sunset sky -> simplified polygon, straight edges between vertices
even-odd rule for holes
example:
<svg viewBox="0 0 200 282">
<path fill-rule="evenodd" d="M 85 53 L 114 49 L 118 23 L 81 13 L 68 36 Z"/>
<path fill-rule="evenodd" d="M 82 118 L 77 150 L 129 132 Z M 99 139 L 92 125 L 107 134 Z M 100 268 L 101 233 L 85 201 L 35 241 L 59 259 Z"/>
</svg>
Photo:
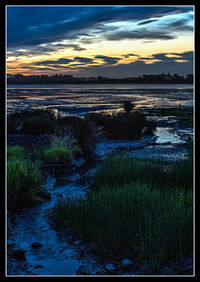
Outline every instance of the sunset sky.
<svg viewBox="0 0 200 282">
<path fill-rule="evenodd" d="M 145 74 L 166 73 L 185 75 L 193 72 L 194 30 L 194 6 L 7 6 L 7 74 L 14 74 L 21 73 L 25 75 L 51 74 L 70 74 L 76 77 L 106 76 L 119 78 L 137 76 Z"/>
</svg>

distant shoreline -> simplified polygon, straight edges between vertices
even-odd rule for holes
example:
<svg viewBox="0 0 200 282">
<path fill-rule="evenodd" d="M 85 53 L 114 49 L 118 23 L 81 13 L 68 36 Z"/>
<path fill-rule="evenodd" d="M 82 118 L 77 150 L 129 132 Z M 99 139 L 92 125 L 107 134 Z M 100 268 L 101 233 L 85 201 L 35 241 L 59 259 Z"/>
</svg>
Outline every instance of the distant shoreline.
<svg viewBox="0 0 200 282">
<path fill-rule="evenodd" d="M 116 82 L 106 82 L 102 83 L 97 81 L 93 82 L 92 81 L 86 82 L 81 81 L 77 82 L 71 82 L 73 81 L 67 82 L 52 82 L 48 81 L 48 82 L 35 81 L 33 82 L 10 82 L 6 84 L 9 85 L 25 85 L 42 84 L 40 85 L 49 84 L 63 84 L 68 85 L 75 84 L 100 84 L 104 85 L 109 84 L 191 84 L 192 86 L 193 82 L 179 82 L 175 81 L 165 82 L 130 82 L 120 82 L 122 81 Z"/>
</svg>

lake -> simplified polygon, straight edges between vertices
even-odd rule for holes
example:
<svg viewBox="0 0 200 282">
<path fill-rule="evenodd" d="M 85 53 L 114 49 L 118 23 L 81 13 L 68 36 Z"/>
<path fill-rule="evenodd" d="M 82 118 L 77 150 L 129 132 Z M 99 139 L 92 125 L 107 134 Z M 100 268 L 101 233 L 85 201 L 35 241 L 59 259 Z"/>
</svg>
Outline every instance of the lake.
<svg viewBox="0 0 200 282">
<path fill-rule="evenodd" d="M 130 100 L 135 102 L 136 108 L 169 107 L 184 106 L 192 107 L 193 103 L 193 84 L 82 84 L 64 85 L 53 84 L 39 85 L 36 84 L 32 85 L 7 85 L 7 111 L 8 113 L 16 109 L 24 109 L 28 107 L 34 108 L 43 107 L 54 108 L 67 113 L 83 115 L 88 112 L 94 111 L 117 110 L 121 108 L 122 103 L 126 100 Z"/>
</svg>

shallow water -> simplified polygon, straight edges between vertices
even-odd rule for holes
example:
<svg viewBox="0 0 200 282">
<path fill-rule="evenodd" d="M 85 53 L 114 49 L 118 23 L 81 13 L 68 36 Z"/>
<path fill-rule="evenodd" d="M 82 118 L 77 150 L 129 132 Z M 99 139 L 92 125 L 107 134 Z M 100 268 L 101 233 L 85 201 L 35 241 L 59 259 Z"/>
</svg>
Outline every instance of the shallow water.
<svg viewBox="0 0 200 282">
<path fill-rule="evenodd" d="M 52 198 L 51 200 L 41 205 L 37 206 L 22 214 L 9 218 L 7 239 L 10 246 L 8 248 L 8 260 L 7 275 L 75 275 L 80 265 L 85 263 L 89 264 L 91 269 L 95 270 L 94 262 L 91 257 L 80 257 L 77 249 L 69 243 L 69 238 L 56 232 L 49 222 L 48 213 L 55 203 L 60 197 L 81 197 L 85 195 L 88 184 L 81 180 L 79 173 L 71 176 L 63 178 L 54 178 L 49 176 L 45 185 L 47 191 L 51 192 Z M 12 249 L 21 248 L 26 250 L 25 257 L 27 261 L 21 261 L 17 260 L 12 257 Z M 38 249 L 34 249 L 31 245 L 35 242 L 40 242 L 43 246 Z"/>
<path fill-rule="evenodd" d="M 188 84 L 182 85 L 170 84 L 164 85 L 148 84 L 144 85 L 136 84 L 119 84 L 97 85 L 99 84 L 91 85 L 85 85 L 9 85 L 7 91 L 7 109 L 8 113 L 15 109 L 23 109 L 29 107 L 35 108 L 40 107 L 44 107 L 55 108 L 64 112 L 74 114 L 85 114 L 92 111 L 116 110 L 121 108 L 124 100 L 131 100 L 135 102 L 136 108 L 168 107 L 183 106 L 193 106 L 193 86 Z"/>
</svg>

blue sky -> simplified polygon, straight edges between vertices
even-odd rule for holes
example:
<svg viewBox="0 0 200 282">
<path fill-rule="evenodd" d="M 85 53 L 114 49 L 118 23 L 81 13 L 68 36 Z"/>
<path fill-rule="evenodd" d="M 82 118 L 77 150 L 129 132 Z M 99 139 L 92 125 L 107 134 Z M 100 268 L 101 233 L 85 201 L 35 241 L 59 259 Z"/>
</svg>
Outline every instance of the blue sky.
<svg viewBox="0 0 200 282">
<path fill-rule="evenodd" d="M 193 67 L 194 35 L 193 29 L 194 25 L 194 11 L 192 6 L 69 6 L 7 6 L 7 72 L 13 74 L 17 73 L 30 74 L 54 74 L 58 73 L 69 74 L 76 76 L 89 76 L 128 77 L 145 74 L 167 72 L 184 75 L 192 72 Z"/>
</svg>

